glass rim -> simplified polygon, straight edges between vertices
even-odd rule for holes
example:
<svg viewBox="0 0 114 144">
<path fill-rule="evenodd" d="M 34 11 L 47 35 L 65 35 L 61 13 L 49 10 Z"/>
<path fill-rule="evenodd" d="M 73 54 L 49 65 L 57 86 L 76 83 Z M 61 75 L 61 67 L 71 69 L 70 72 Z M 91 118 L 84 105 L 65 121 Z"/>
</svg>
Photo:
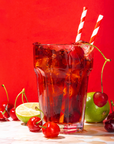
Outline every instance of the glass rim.
<svg viewBox="0 0 114 144">
<path fill-rule="evenodd" d="M 82 43 L 80 40 L 80 42 L 72 43 L 71 44 L 67 43 L 64 44 L 60 43 L 61 44 L 57 43 L 46 43 L 48 44 L 45 43 L 41 44 L 43 43 L 34 42 L 33 45 L 39 45 L 46 46 L 50 46 L 57 45 L 55 46 L 64 45 L 69 45 L 67 46 L 73 45 L 73 46 L 77 45 L 81 46 L 78 44 L 84 44 L 82 45 L 89 43 L 87 42 Z"/>
</svg>

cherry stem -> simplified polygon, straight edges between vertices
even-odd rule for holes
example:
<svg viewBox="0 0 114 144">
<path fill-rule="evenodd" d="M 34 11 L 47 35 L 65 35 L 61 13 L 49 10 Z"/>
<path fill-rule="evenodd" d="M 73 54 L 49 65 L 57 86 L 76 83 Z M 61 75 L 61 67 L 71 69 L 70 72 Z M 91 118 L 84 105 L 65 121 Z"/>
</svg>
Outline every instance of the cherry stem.
<svg viewBox="0 0 114 144">
<path fill-rule="evenodd" d="M 106 59 L 102 67 L 101 74 L 101 91 L 103 94 L 103 72 L 105 65 L 107 62 L 107 61 Z"/>
<path fill-rule="evenodd" d="M 6 93 L 7 97 L 7 101 L 9 102 L 9 98 L 7 90 L 4 84 L 2 84 L 2 86 L 4 89 Z"/>
<path fill-rule="evenodd" d="M 6 111 L 5 109 L 2 113 L 2 115 L 4 115 Z"/>
<path fill-rule="evenodd" d="M 22 103 L 24 103 L 23 92 L 22 94 Z"/>
<path fill-rule="evenodd" d="M 101 51 L 102 50 L 99 50 L 95 45 L 89 44 L 92 46 L 96 48 L 102 55 L 106 61 L 110 62 L 111 60 L 112 59 L 107 59 Z"/>
<path fill-rule="evenodd" d="M 27 102 L 28 102 L 28 101 L 27 97 L 25 93 L 25 88 L 22 94 L 22 103 L 24 103 L 24 100 L 23 95 L 24 95 Z"/>
<path fill-rule="evenodd" d="M 39 127 L 46 129 L 47 127 L 39 125 Z"/>
<path fill-rule="evenodd" d="M 37 122 L 35 123 L 37 124 L 41 122 L 43 120 L 44 116 L 44 115 L 43 111 L 36 106 L 35 108 L 36 110 L 41 112 L 43 115 L 41 119 Z"/>
<path fill-rule="evenodd" d="M 101 51 L 102 50 L 100 50 L 94 45 L 86 43 L 86 45 L 90 45 L 96 48 L 101 54 L 105 60 L 105 61 L 102 67 L 101 74 L 101 91 L 103 94 L 103 71 L 106 63 L 111 61 L 111 59 L 107 59 Z"/>
<path fill-rule="evenodd" d="M 94 47 L 101 53 L 105 60 L 105 61 L 102 67 L 101 74 L 101 91 L 103 94 L 103 71 L 106 64 L 106 63 L 111 61 L 111 59 L 107 59 L 104 55 L 97 47 L 93 45 L 93 47 Z"/>
<path fill-rule="evenodd" d="M 111 109 L 113 113 L 113 108 L 114 104 L 112 100 L 111 101 Z"/>
<path fill-rule="evenodd" d="M 28 103 L 28 100 L 25 93 L 25 88 L 22 89 L 22 91 L 17 95 L 16 99 L 15 98 L 14 109 L 16 109 L 16 103 L 19 96 L 22 94 L 24 94 L 25 97 Z M 23 98 L 22 99 L 23 99 Z M 23 100 L 22 101 L 23 101 Z"/>
</svg>

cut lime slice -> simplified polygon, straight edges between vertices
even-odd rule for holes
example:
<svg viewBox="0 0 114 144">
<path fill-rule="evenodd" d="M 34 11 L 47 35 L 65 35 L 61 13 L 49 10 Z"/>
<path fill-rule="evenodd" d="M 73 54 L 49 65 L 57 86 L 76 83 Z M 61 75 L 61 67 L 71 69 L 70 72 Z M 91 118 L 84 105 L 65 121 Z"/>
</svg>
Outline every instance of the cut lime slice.
<svg viewBox="0 0 114 144">
<path fill-rule="evenodd" d="M 39 108 L 39 103 L 35 102 L 26 102 L 28 103 L 24 103 L 20 105 L 16 108 L 16 115 L 18 118 L 20 120 L 25 123 L 27 123 L 30 118 L 34 116 L 36 116 L 40 117 L 40 111 L 39 111 L 35 109 L 36 107 Z"/>
</svg>

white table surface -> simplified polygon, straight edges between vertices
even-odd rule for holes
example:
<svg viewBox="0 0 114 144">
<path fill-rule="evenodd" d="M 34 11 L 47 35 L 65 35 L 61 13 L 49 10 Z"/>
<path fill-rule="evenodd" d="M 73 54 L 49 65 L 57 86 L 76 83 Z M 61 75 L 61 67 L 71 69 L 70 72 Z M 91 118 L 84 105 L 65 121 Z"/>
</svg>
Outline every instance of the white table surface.
<svg viewBox="0 0 114 144">
<path fill-rule="evenodd" d="M 11 121 L 7 122 L 0 122 L 0 144 L 63 144 L 61 143 L 69 144 L 100 144 L 114 144 L 114 132 L 112 133 L 107 132 L 104 128 L 102 123 L 98 124 L 87 124 L 85 123 L 84 131 L 79 133 L 69 134 L 58 134 L 60 135 L 56 138 L 51 139 L 45 138 L 45 137 L 41 131 L 36 133 L 30 132 L 27 126 L 21 125 L 23 123 L 20 121 Z"/>
</svg>

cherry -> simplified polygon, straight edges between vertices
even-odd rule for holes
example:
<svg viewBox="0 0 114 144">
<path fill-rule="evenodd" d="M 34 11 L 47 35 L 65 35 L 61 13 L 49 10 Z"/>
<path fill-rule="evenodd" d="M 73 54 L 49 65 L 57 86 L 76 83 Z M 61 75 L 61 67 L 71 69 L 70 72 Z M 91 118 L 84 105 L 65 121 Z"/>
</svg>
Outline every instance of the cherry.
<svg viewBox="0 0 114 144">
<path fill-rule="evenodd" d="M 6 120 L 3 115 L 3 110 L 4 112 L 3 108 L 0 108 L 0 121 L 6 121 Z"/>
<path fill-rule="evenodd" d="M 114 132 L 114 119 L 109 119 L 105 121 L 104 124 L 104 128 L 109 132 Z"/>
<path fill-rule="evenodd" d="M 103 63 L 102 70 L 101 70 L 101 92 L 95 92 L 95 94 L 94 93 L 93 100 L 95 104 L 97 105 L 98 107 L 103 107 L 107 103 L 108 100 L 108 97 L 107 94 L 103 93 L 103 71 L 106 63 L 111 61 L 111 59 L 108 59 L 104 56 L 104 54 L 95 46 L 91 44 L 87 44 L 88 45 L 95 47 L 102 55 L 104 57 L 105 60 L 104 65 Z M 85 43 L 86 44 L 86 43 Z"/>
<path fill-rule="evenodd" d="M 107 118 L 107 120 L 112 119 L 114 119 L 114 112 L 113 112 L 109 114 Z"/>
<path fill-rule="evenodd" d="M 78 46 L 74 46 L 74 48 L 69 52 L 71 53 L 69 53 L 72 58 L 79 59 L 79 60 L 83 58 L 84 56 L 84 51 L 82 50 L 83 49 Z"/>
<path fill-rule="evenodd" d="M 7 111 L 6 112 L 5 108 L 1 107 L 3 108 L 0 108 L 0 120 L 4 121 L 8 121 L 9 115 Z"/>
<path fill-rule="evenodd" d="M 6 93 L 7 99 L 7 101 L 2 103 L 2 108 L 3 106 L 8 113 L 9 113 L 11 108 L 14 107 L 12 106 L 14 105 L 9 103 L 9 98 L 7 90 L 4 84 L 2 84 L 2 86 L 4 89 Z"/>
<path fill-rule="evenodd" d="M 95 92 L 93 96 L 93 100 L 96 106 L 97 105 L 99 107 L 103 107 L 107 102 L 108 101 L 108 97 L 107 94 L 100 92 Z"/>
<path fill-rule="evenodd" d="M 15 101 L 14 106 L 10 111 L 10 116 L 14 121 L 19 120 L 16 115 L 15 108 L 16 110 L 16 103 L 18 98 L 22 93 L 22 100 L 24 104 L 23 98 L 23 94 L 24 95 L 28 103 L 28 100 L 25 93 L 25 89 L 23 88 L 21 92 L 17 95 Z"/>
<path fill-rule="evenodd" d="M 3 102 L 2 104 L 2 108 L 3 106 L 6 110 L 6 112 L 7 110 L 9 114 L 11 108 L 13 108 L 13 104 L 11 104 L 6 101 L 7 102 Z"/>
<path fill-rule="evenodd" d="M 74 123 L 79 121 L 81 116 L 80 116 L 79 112 L 75 112 L 75 111 L 71 114 L 69 114 L 69 117 L 65 117 L 64 122 L 70 123 Z"/>
<path fill-rule="evenodd" d="M 109 114 L 106 120 L 104 120 L 103 124 L 104 122 L 104 128 L 109 132 L 114 132 L 114 113 L 113 108 L 114 104 L 112 100 L 111 99 L 111 103 L 112 113 Z"/>
<path fill-rule="evenodd" d="M 10 116 L 10 111 L 13 107 L 13 105 L 7 102 L 3 102 L 5 103 L 2 103 L 2 107 L 4 108 L 8 115 L 8 119 Z"/>
<path fill-rule="evenodd" d="M 49 138 L 53 138 L 58 136 L 60 132 L 60 128 L 59 127 L 56 123 L 52 122 L 48 122 L 44 124 L 42 128 L 42 131 L 45 136 L 45 137 Z"/>
<path fill-rule="evenodd" d="M 35 116 L 33 117 L 31 117 L 27 123 L 27 125 L 30 131 L 32 132 L 36 132 L 40 131 L 42 123 L 41 119 L 39 117 Z"/>
<path fill-rule="evenodd" d="M 6 102 L 2 103 L 1 109 L 2 107 L 3 111 L 7 112 L 7 116 L 9 119 L 10 115 L 9 113 L 11 108 L 10 106 L 11 105 L 7 103 L 9 102 Z"/>
<path fill-rule="evenodd" d="M 14 121 L 18 120 L 18 119 L 15 112 L 15 108 L 13 107 L 10 111 L 10 116 Z"/>
</svg>

